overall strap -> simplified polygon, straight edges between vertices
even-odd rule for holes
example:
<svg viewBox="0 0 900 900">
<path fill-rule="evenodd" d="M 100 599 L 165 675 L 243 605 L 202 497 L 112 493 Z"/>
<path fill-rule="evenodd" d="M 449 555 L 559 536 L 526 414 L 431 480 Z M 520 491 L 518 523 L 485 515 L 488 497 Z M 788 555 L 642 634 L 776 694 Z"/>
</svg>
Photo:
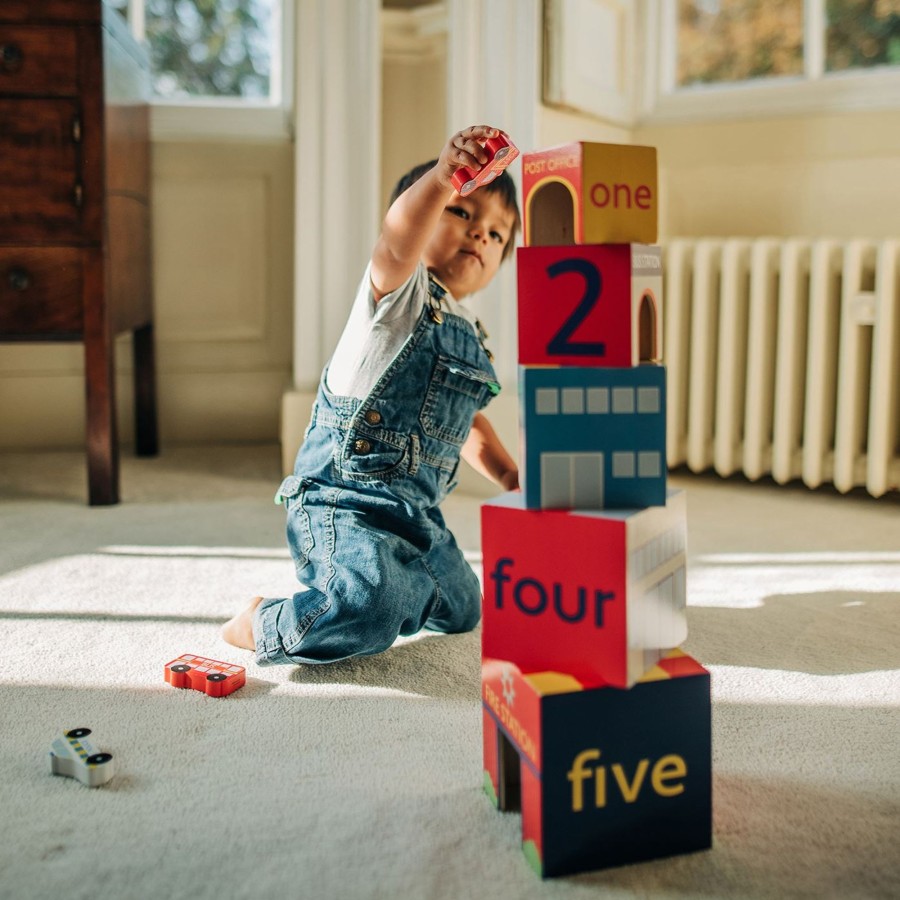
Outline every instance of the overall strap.
<svg viewBox="0 0 900 900">
<path fill-rule="evenodd" d="M 429 271 L 428 276 L 428 288 L 429 292 L 428 309 L 429 316 L 435 324 L 440 325 L 444 322 L 442 304 L 444 299 L 449 292 L 447 287 Z M 480 320 L 476 318 L 474 323 L 476 335 L 481 346 L 489 361 L 493 362 L 494 356 L 485 344 L 489 337 Z"/>
<path fill-rule="evenodd" d="M 439 325 L 443 323 L 443 312 L 441 308 L 444 298 L 449 290 L 430 272 L 428 274 L 428 289 L 429 293 L 428 304 L 429 315 L 434 322 Z"/>
</svg>

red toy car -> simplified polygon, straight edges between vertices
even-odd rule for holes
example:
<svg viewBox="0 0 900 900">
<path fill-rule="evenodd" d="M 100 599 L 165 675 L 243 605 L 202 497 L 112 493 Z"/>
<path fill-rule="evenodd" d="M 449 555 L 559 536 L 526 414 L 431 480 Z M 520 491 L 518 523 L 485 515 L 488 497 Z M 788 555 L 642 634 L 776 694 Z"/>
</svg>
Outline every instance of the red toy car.
<svg viewBox="0 0 900 900">
<path fill-rule="evenodd" d="M 164 671 L 165 680 L 174 687 L 194 689 L 203 692 L 212 697 L 224 697 L 242 687 L 246 682 L 245 667 L 188 654 L 184 655 L 166 664 Z"/>
<path fill-rule="evenodd" d="M 518 150 L 505 133 L 501 132 L 498 136 L 487 140 L 484 146 L 491 156 L 487 163 L 477 172 L 463 166 L 455 171 L 451 178 L 456 189 L 461 196 L 465 196 L 480 187 L 494 180 L 506 168 L 514 161 L 519 154 Z"/>
</svg>

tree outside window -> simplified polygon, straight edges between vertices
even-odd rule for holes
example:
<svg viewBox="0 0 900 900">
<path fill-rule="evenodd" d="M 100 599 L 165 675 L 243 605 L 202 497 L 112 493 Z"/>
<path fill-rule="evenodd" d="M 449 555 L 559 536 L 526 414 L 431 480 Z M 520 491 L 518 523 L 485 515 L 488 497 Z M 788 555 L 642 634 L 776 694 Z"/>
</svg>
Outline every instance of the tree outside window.
<svg viewBox="0 0 900 900">
<path fill-rule="evenodd" d="M 900 66 L 900 0 L 829 0 L 827 5 L 826 58 L 826 70 L 838 71 L 887 65 Z"/>
<path fill-rule="evenodd" d="M 133 30 L 144 35 L 150 53 L 154 93 L 159 100 L 177 101 L 195 98 L 241 98 L 251 101 L 269 101 L 273 93 L 272 65 L 279 0 L 109 0 L 128 19 Z"/>
<path fill-rule="evenodd" d="M 684 87 L 699 84 L 741 82 L 764 78 L 808 76 L 806 40 L 821 41 L 824 49 L 824 71 L 832 72 L 900 65 L 900 0 L 749 0 L 677 0 L 677 86 Z M 807 16 L 823 24 L 822 33 L 808 27 Z"/>
</svg>

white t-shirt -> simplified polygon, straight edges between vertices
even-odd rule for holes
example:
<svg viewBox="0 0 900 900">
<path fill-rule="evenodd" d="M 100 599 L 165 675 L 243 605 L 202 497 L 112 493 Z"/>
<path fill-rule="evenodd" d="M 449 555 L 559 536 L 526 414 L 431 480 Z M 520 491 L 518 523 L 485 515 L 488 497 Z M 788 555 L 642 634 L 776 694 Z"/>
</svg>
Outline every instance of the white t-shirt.
<svg viewBox="0 0 900 900">
<path fill-rule="evenodd" d="M 423 309 L 429 298 L 428 271 L 421 262 L 407 282 L 375 303 L 371 282 L 371 262 L 367 267 L 360 284 L 346 325 L 328 367 L 327 388 L 333 394 L 364 399 L 415 329 Z M 448 293 L 441 301 L 442 310 L 465 318 L 477 333 L 476 318 L 464 303 L 453 298 Z"/>
</svg>

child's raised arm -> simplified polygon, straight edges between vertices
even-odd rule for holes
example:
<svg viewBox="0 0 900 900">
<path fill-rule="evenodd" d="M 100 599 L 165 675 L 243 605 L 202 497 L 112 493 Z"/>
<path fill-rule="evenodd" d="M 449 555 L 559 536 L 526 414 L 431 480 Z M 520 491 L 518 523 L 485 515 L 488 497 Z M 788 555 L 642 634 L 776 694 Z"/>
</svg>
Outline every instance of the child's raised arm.
<svg viewBox="0 0 900 900">
<path fill-rule="evenodd" d="M 518 469 L 515 461 L 503 445 L 489 421 L 483 413 L 479 412 L 475 415 L 470 433 L 463 445 L 461 453 L 463 459 L 478 472 L 507 491 L 519 489 Z"/>
<path fill-rule="evenodd" d="M 442 150 L 437 164 L 417 181 L 392 204 L 385 217 L 381 234 L 372 253 L 371 280 L 376 301 L 405 283 L 415 269 L 449 199 L 455 191 L 451 179 L 454 172 L 462 166 L 478 170 L 489 160 L 489 154 L 481 143 L 500 134 L 499 129 L 482 125 L 469 127 L 453 135 Z"/>
</svg>

